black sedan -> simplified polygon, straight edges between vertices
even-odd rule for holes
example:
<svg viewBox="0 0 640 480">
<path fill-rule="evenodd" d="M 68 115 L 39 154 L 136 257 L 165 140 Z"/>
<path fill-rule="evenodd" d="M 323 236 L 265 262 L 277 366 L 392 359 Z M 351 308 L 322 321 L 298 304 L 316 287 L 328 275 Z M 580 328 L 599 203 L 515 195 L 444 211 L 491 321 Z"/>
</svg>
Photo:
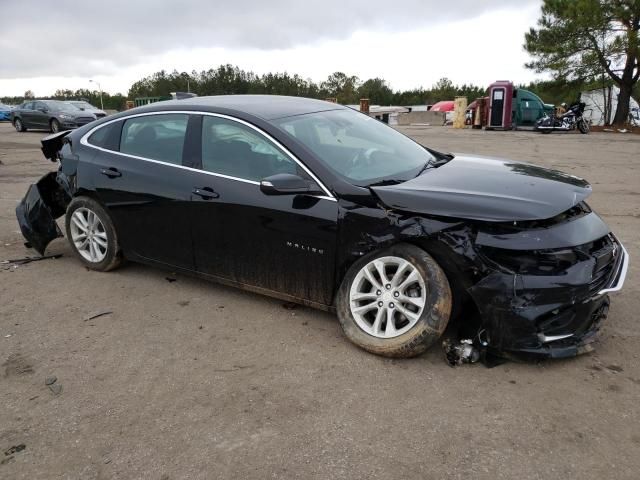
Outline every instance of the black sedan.
<svg viewBox="0 0 640 480">
<path fill-rule="evenodd" d="M 11 114 L 11 120 L 15 128 L 19 132 L 23 132 L 29 129 L 49 130 L 54 133 L 64 130 L 74 129 L 94 121 L 97 117 L 91 112 L 81 110 L 66 102 L 54 100 L 36 100 L 25 102 L 13 110 Z"/>
<path fill-rule="evenodd" d="M 42 254 L 50 241 L 62 234 L 54 219 L 64 215 L 68 240 L 83 265 L 104 272 L 116 268 L 126 259 L 190 273 L 234 286 L 336 312 L 347 337 L 367 351 L 404 358 L 421 353 L 440 337 L 452 316 L 457 316 L 479 349 L 507 356 L 567 357 L 588 351 L 609 306 L 608 293 L 621 289 L 629 262 L 625 249 L 599 216 L 585 202 L 592 188 L 580 178 L 528 164 L 472 156 L 443 154 L 418 144 L 384 124 L 354 110 L 331 103 L 301 98 L 266 96 L 219 96 L 162 102 L 121 113 L 76 130 L 49 136 L 42 141 L 45 156 L 61 165 L 30 188 L 17 210 L 17 219 L 28 243 Z"/>
</svg>

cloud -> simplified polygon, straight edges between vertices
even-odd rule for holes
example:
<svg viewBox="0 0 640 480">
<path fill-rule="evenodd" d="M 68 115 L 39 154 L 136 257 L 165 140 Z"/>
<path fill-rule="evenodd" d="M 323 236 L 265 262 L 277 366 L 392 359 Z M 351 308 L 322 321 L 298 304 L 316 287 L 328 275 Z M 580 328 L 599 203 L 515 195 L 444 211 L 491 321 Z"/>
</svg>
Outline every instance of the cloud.
<svg viewBox="0 0 640 480">
<path fill-rule="evenodd" d="M 348 39 L 355 31 L 371 31 L 389 34 L 425 28 L 443 23 L 473 18 L 489 11 L 537 4 L 539 0 L 528 0 L 516 3 L 509 0 L 458 0 L 447 4 L 441 0 L 407 0 L 400 2 L 385 0 L 326 0 L 322 1 L 252 0 L 219 1 L 205 0 L 176 1 L 144 0 L 111 0 L 104 2 L 61 0 L 46 2 L 35 0 L 5 1 L 2 7 L 3 31 L 0 37 L 0 77 L 5 79 L 53 76 L 77 76 L 114 75 L 121 69 L 146 62 L 149 58 L 170 52 L 219 47 L 228 50 L 256 49 L 267 52 L 316 45 L 322 42 Z M 212 67 L 220 62 L 211 59 Z M 439 48 L 436 44 L 424 48 Z"/>
</svg>

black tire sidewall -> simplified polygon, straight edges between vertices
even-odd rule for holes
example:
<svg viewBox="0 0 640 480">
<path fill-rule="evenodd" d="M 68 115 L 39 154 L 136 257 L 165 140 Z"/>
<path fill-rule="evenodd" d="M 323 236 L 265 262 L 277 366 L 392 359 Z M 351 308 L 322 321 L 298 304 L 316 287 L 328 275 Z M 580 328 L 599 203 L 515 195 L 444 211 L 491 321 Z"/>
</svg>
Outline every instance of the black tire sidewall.
<svg viewBox="0 0 640 480">
<path fill-rule="evenodd" d="M 589 133 L 589 129 L 588 126 L 584 120 L 580 120 L 578 123 L 578 127 L 579 131 L 583 134 L 587 134 Z"/>
<path fill-rule="evenodd" d="M 352 342 L 369 352 L 389 357 L 411 357 L 421 354 L 440 338 L 448 323 L 452 306 L 452 297 L 450 287 L 444 271 L 427 252 L 413 245 L 407 244 L 398 244 L 366 256 L 354 263 L 347 273 L 338 292 L 336 305 L 339 320 L 345 334 Z M 362 267 L 374 259 L 382 256 L 394 256 L 402 258 L 410 262 L 419 272 L 427 285 L 428 292 L 425 307 L 419 320 L 409 331 L 397 337 L 388 339 L 375 337 L 363 331 L 357 324 L 351 313 L 349 305 L 349 295 L 352 282 Z"/>
<path fill-rule="evenodd" d="M 94 199 L 87 197 L 75 197 L 67 208 L 65 219 L 65 228 L 67 237 L 71 247 L 76 255 L 87 268 L 98 271 L 108 271 L 114 269 L 120 264 L 122 256 L 120 250 L 116 231 L 110 217 L 104 208 Z M 98 217 L 104 226 L 107 237 L 107 251 L 104 259 L 100 262 L 91 262 L 85 259 L 78 251 L 73 243 L 70 229 L 71 217 L 74 211 L 79 208 L 86 208 L 94 212 Z"/>
</svg>

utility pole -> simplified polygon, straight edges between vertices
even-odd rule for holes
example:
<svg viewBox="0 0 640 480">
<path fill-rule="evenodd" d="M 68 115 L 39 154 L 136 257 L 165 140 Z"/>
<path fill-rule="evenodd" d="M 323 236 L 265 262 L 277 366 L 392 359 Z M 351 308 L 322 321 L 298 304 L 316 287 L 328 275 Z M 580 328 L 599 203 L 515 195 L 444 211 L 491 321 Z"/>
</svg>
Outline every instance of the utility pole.
<svg viewBox="0 0 640 480">
<path fill-rule="evenodd" d="M 98 85 L 100 95 L 100 99 L 101 109 L 104 110 L 103 101 L 102 91 L 100 83 L 91 79 L 88 82 L 95 83 Z"/>
</svg>

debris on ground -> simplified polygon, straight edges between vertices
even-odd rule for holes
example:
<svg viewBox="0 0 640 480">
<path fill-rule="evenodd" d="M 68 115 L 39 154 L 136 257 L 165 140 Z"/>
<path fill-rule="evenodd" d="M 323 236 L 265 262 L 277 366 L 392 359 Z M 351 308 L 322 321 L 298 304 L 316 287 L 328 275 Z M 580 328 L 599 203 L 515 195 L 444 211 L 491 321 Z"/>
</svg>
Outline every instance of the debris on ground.
<svg viewBox="0 0 640 480">
<path fill-rule="evenodd" d="M 4 452 L 4 455 L 7 456 L 17 453 L 26 449 L 26 445 L 24 444 L 18 444 L 20 445 L 13 446 L 8 449 Z"/>
<path fill-rule="evenodd" d="M 452 367 L 458 366 L 464 363 L 476 363 L 480 358 L 480 352 L 473 344 L 473 339 L 463 339 L 456 343 L 456 342 L 450 339 L 445 339 L 442 344 L 447 362 Z"/>
<path fill-rule="evenodd" d="M 109 310 L 103 310 L 105 311 L 100 311 L 90 314 L 86 317 L 85 317 L 83 321 L 88 321 L 102 316 L 112 314 L 113 312 Z"/>
<path fill-rule="evenodd" d="M 177 279 L 173 277 L 165 277 L 165 278 L 169 283 L 173 283 L 173 282 L 177 281 Z"/>
<path fill-rule="evenodd" d="M 58 383 L 53 383 L 55 384 L 48 385 L 48 387 L 54 395 L 59 395 L 62 391 L 62 385 Z"/>
<path fill-rule="evenodd" d="M 59 258 L 63 256 L 63 254 L 54 254 L 50 255 L 45 255 L 38 257 L 25 257 L 17 259 L 12 259 L 0 261 L 0 264 L 7 265 L 22 265 L 33 262 L 49 259 L 55 259 Z"/>
<path fill-rule="evenodd" d="M 612 364 L 605 367 L 610 371 L 617 373 L 623 372 L 623 368 L 622 367 L 618 365 Z"/>
<path fill-rule="evenodd" d="M 0 461 L 0 465 L 3 465 L 8 463 L 13 460 L 15 458 L 14 454 L 22 451 L 26 449 L 26 445 L 24 444 L 20 444 L 11 447 L 8 449 L 4 451 L 4 456 L 6 457 L 1 460 Z"/>
<path fill-rule="evenodd" d="M 296 308 L 299 305 L 293 302 L 286 302 L 282 304 L 282 307 L 288 310 L 292 310 Z"/>
<path fill-rule="evenodd" d="M 54 384 L 57 380 L 57 377 L 55 376 L 49 376 L 45 378 L 45 385 L 49 386 L 50 385 Z"/>
</svg>

